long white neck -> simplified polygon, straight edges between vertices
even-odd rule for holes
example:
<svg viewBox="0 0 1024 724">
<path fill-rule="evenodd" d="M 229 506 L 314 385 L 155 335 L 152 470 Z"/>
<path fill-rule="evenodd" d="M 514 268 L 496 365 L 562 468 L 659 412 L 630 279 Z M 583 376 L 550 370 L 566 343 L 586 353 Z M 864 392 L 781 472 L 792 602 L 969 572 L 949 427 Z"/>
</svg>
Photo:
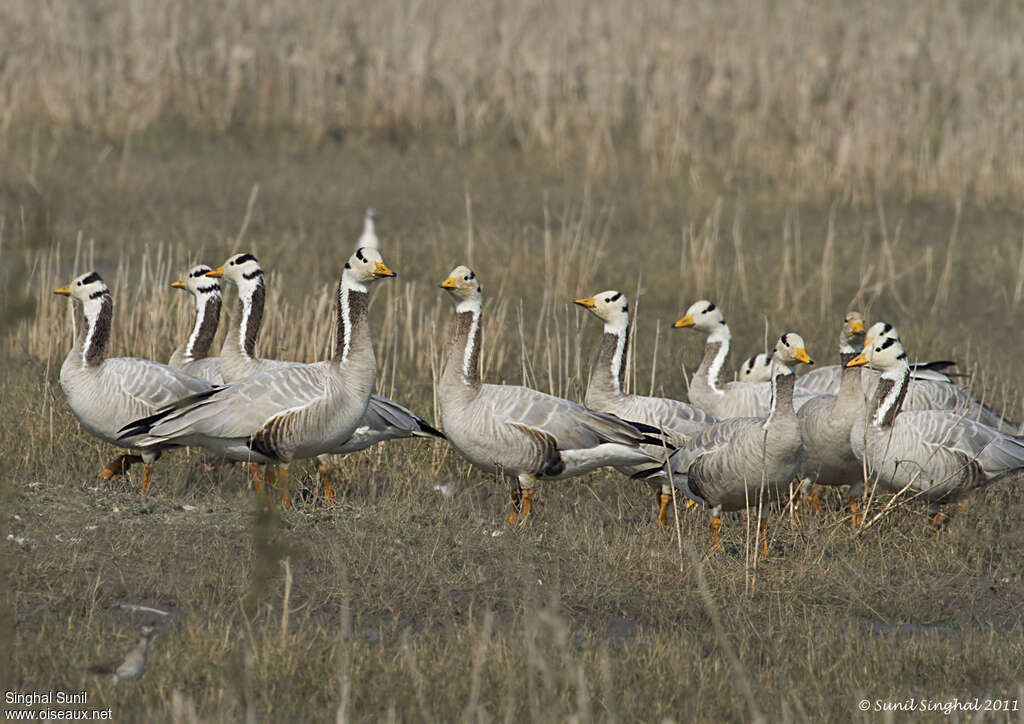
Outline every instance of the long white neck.
<svg viewBox="0 0 1024 724">
<path fill-rule="evenodd" d="M 727 325 L 723 321 L 708 335 L 707 342 L 709 346 L 717 345 L 717 350 L 707 366 L 707 384 L 712 391 L 718 394 L 722 394 L 722 390 L 718 388 L 718 379 L 730 349 L 731 333 Z"/>
</svg>

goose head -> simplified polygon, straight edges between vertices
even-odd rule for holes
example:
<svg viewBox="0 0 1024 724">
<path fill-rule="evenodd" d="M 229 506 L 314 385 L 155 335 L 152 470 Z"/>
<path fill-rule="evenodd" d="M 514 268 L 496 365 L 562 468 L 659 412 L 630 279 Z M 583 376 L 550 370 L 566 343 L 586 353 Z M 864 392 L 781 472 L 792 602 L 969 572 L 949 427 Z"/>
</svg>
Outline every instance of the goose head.
<svg viewBox="0 0 1024 724">
<path fill-rule="evenodd" d="M 351 286 L 365 290 L 368 285 L 382 278 L 396 277 L 397 273 L 388 268 L 378 250 L 367 247 L 361 247 L 354 252 L 345 265 L 342 277 L 343 282 Z"/>
<path fill-rule="evenodd" d="M 179 289 L 185 289 L 196 297 L 200 298 L 212 295 L 220 295 L 221 289 L 219 280 L 207 276 L 211 269 L 208 265 L 199 264 L 191 268 L 183 278 L 172 283 L 171 287 Z"/>
<path fill-rule="evenodd" d="M 741 366 L 739 370 L 738 379 L 743 382 L 762 382 L 771 380 L 771 357 L 766 353 L 760 353 L 745 361 Z"/>
<path fill-rule="evenodd" d="M 881 372 L 883 377 L 891 379 L 897 379 L 901 377 L 908 366 L 907 355 L 897 336 L 884 336 L 871 339 L 860 354 L 847 363 L 847 367 L 853 367 L 866 365 Z"/>
<path fill-rule="evenodd" d="M 576 299 L 574 303 L 587 309 L 600 319 L 605 322 L 606 331 L 615 332 L 624 331 L 628 326 L 629 321 L 628 302 L 625 296 L 617 291 L 609 290 L 587 298 Z"/>
<path fill-rule="evenodd" d="M 792 332 L 788 332 L 781 336 L 776 344 L 772 358 L 774 362 L 780 365 L 790 373 L 797 364 L 802 363 L 813 365 L 813 361 L 809 356 L 806 350 L 804 341 L 800 335 Z"/>
<path fill-rule="evenodd" d="M 222 278 L 237 285 L 240 289 L 257 285 L 263 276 L 263 272 L 258 261 L 255 256 L 249 253 L 240 253 L 232 256 L 219 267 L 206 273 L 206 277 L 217 278 Z"/>
<path fill-rule="evenodd" d="M 97 272 L 93 271 L 78 276 L 68 284 L 54 291 L 58 295 L 67 296 L 81 303 L 87 314 L 92 310 L 99 307 L 104 297 L 110 298 L 110 289 Z"/>
<path fill-rule="evenodd" d="M 461 264 L 451 271 L 448 276 L 439 286 L 450 294 L 455 302 L 457 312 L 480 310 L 482 301 L 482 288 L 474 271 Z"/>
<path fill-rule="evenodd" d="M 701 300 L 692 304 L 688 309 L 685 315 L 674 323 L 673 328 L 686 328 L 691 327 L 705 333 L 709 336 L 709 341 L 717 341 L 730 337 L 723 313 L 714 303 L 706 300 Z"/>
<path fill-rule="evenodd" d="M 879 321 L 872 325 L 866 332 L 864 344 L 865 348 L 873 341 L 877 339 L 892 338 L 899 340 L 899 334 L 895 328 L 890 324 L 886 322 Z"/>
<path fill-rule="evenodd" d="M 845 315 L 843 325 L 840 334 L 840 343 L 841 351 L 845 353 L 852 353 L 857 351 L 863 346 L 865 339 L 865 329 L 863 316 L 859 312 L 851 311 Z"/>
</svg>

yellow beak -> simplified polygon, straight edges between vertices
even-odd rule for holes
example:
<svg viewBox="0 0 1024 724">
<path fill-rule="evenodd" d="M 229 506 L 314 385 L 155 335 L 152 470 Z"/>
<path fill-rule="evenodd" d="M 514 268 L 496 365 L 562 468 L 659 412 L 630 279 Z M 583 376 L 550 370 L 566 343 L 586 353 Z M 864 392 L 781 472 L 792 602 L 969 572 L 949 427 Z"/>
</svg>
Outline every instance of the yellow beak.
<svg viewBox="0 0 1024 724">
<path fill-rule="evenodd" d="M 850 328 L 853 333 L 860 333 L 864 331 L 864 326 L 862 322 L 858 320 L 855 320 L 850 323 Z"/>
<path fill-rule="evenodd" d="M 439 287 L 443 289 L 456 289 L 456 281 L 454 277 L 449 277 L 439 284 Z"/>
<path fill-rule="evenodd" d="M 71 292 L 70 287 L 70 283 L 54 291 L 55 294 L 66 296 L 70 296 Z"/>
<path fill-rule="evenodd" d="M 804 348 L 797 348 L 795 355 L 795 359 L 801 362 L 808 364 L 813 364 L 813 360 L 809 356 Z"/>
<path fill-rule="evenodd" d="M 687 315 L 680 319 L 675 322 L 673 326 L 675 328 L 693 327 L 695 324 L 691 314 L 687 314 Z"/>
<path fill-rule="evenodd" d="M 398 275 L 391 270 L 382 262 L 376 262 L 373 273 L 375 277 L 395 277 Z"/>
<path fill-rule="evenodd" d="M 183 279 L 179 279 L 170 285 L 172 288 L 183 289 L 185 288 L 185 282 Z"/>
<path fill-rule="evenodd" d="M 223 278 L 223 265 L 206 273 L 205 276 L 215 278 Z"/>
<path fill-rule="evenodd" d="M 595 308 L 596 304 L 595 300 L 592 296 L 591 298 L 583 298 L 575 300 L 574 303 L 581 306 L 586 308 L 591 309 Z"/>
<path fill-rule="evenodd" d="M 847 363 L 846 367 L 851 367 L 862 366 L 868 364 L 868 361 L 864 352 L 862 352 Z"/>
</svg>

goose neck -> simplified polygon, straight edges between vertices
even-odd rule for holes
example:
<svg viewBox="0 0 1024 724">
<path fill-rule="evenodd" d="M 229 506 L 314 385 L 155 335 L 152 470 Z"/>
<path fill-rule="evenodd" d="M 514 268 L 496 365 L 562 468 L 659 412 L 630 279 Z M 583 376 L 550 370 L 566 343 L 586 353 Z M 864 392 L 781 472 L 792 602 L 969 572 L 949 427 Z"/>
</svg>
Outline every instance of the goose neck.
<svg viewBox="0 0 1024 724">
<path fill-rule="evenodd" d="M 76 345 L 80 352 L 82 365 L 87 367 L 99 365 L 104 360 L 106 348 L 109 340 L 112 318 L 112 299 L 108 291 L 104 290 L 87 299 L 83 305 L 83 313 L 85 322 L 80 332 L 80 342 Z"/>
<path fill-rule="evenodd" d="M 718 380 L 729 351 L 731 339 L 731 334 L 727 326 L 723 323 L 716 328 L 707 338 L 705 356 L 702 366 L 706 367 L 706 379 L 708 387 L 715 393 L 722 393 L 718 386 Z"/>
<path fill-rule="evenodd" d="M 369 338 L 367 315 L 368 309 L 368 291 L 366 287 L 343 279 L 339 285 L 335 312 L 337 333 L 333 361 L 339 364 L 345 364 L 355 357 L 373 353 Z"/>
<path fill-rule="evenodd" d="M 783 417 L 790 417 L 795 416 L 792 400 L 796 377 L 792 369 L 785 365 L 773 360 L 772 365 L 770 408 L 769 413 L 763 426 L 766 430 L 775 421 Z"/>
<path fill-rule="evenodd" d="M 238 289 L 239 299 L 239 310 L 237 327 L 232 329 L 239 348 L 245 356 L 251 358 L 255 356 L 255 348 L 261 328 L 264 311 L 265 299 L 265 284 L 261 273 L 251 284 L 240 285 Z"/>
<path fill-rule="evenodd" d="M 196 296 L 196 315 L 192 331 L 186 343 L 183 355 L 186 360 L 190 361 L 207 357 L 217 330 L 222 302 L 222 298 L 218 289 L 212 285 L 207 289 L 200 288 L 201 296 Z"/>
<path fill-rule="evenodd" d="M 445 377 L 458 379 L 461 383 L 472 388 L 478 388 L 481 384 L 479 372 L 482 331 L 482 311 L 479 303 L 473 304 L 462 302 L 456 308 L 456 322 L 445 370 Z"/>
<path fill-rule="evenodd" d="M 627 324 L 606 324 L 597 361 L 588 385 L 588 394 L 592 391 L 602 394 L 617 397 L 622 395 L 625 385 L 626 361 L 628 353 L 629 339 L 629 328 Z"/>
<path fill-rule="evenodd" d="M 843 351 L 841 347 L 840 354 L 840 360 L 841 368 L 838 398 L 842 400 L 850 400 L 863 401 L 863 393 L 861 385 L 861 372 L 862 368 L 858 366 L 848 368 L 847 364 L 859 354 L 855 352 Z"/>
<path fill-rule="evenodd" d="M 908 365 L 902 365 L 895 370 L 884 372 L 880 378 L 875 394 L 872 418 L 872 424 L 880 428 L 890 428 L 899 412 L 906 394 L 910 376 L 910 369 Z"/>
</svg>

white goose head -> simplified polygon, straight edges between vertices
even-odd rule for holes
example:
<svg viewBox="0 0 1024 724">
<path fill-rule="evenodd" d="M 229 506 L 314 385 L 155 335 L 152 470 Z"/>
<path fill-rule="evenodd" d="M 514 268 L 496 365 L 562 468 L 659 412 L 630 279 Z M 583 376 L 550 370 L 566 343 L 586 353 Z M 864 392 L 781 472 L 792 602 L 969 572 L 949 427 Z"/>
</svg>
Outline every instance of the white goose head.
<svg viewBox="0 0 1024 724">
<path fill-rule="evenodd" d="M 906 353 L 898 338 L 894 336 L 883 336 L 870 340 L 861 353 L 847 364 L 848 367 L 867 365 L 881 372 L 883 377 L 890 379 L 900 379 L 909 366 Z"/>
<path fill-rule="evenodd" d="M 482 287 L 474 272 L 466 266 L 460 265 L 453 269 L 445 280 L 439 284 L 439 287 L 449 292 L 455 301 L 457 312 L 470 311 L 480 311 L 482 304 Z"/>
<path fill-rule="evenodd" d="M 864 344 L 865 348 L 875 340 L 878 339 L 891 338 L 899 340 L 899 332 L 889 323 L 880 321 L 872 325 L 865 334 L 865 339 Z"/>
<path fill-rule="evenodd" d="M 799 363 L 814 364 L 806 351 L 805 344 L 801 336 L 792 332 L 788 332 L 780 337 L 775 347 L 772 359 L 777 364 L 782 366 L 782 373 L 791 373 L 793 368 Z"/>
<path fill-rule="evenodd" d="M 379 251 L 372 248 L 361 247 L 354 252 L 345 265 L 342 277 L 343 283 L 366 292 L 366 287 L 373 282 L 383 278 L 395 277 L 398 275 L 385 265 Z"/>
<path fill-rule="evenodd" d="M 684 316 L 674 323 L 674 328 L 683 328 L 692 327 L 709 335 L 709 341 L 717 341 L 721 339 L 727 339 L 729 335 L 724 316 L 720 309 L 713 303 L 706 300 L 699 300 L 691 305 Z"/>
<path fill-rule="evenodd" d="M 102 304 L 104 299 L 109 299 L 111 295 L 109 288 L 99 275 L 94 271 L 80 275 L 65 286 L 55 290 L 54 293 L 59 295 L 68 296 L 81 303 L 87 315 L 97 310 Z"/>
<path fill-rule="evenodd" d="M 851 311 L 846 314 L 840 335 L 840 345 L 842 353 L 854 353 L 860 350 L 863 346 L 866 337 L 863 316 L 859 312 Z"/>
<path fill-rule="evenodd" d="M 591 297 L 578 299 L 574 303 L 587 309 L 600 319 L 605 322 L 605 331 L 619 333 L 627 329 L 629 321 L 628 301 L 624 295 L 617 291 L 612 290 L 602 292 Z"/>
<path fill-rule="evenodd" d="M 739 381 L 746 382 L 763 382 L 771 380 L 771 356 L 766 353 L 760 353 L 745 361 L 740 367 L 738 377 Z"/>
<path fill-rule="evenodd" d="M 221 266 L 206 273 L 206 277 L 217 278 L 222 278 L 237 285 L 240 290 L 258 286 L 263 277 L 263 272 L 258 261 L 255 256 L 249 253 L 240 253 L 232 256 Z"/>
<path fill-rule="evenodd" d="M 200 300 L 206 297 L 221 295 L 221 286 L 219 280 L 208 276 L 212 270 L 208 265 L 199 264 L 191 268 L 183 278 L 172 283 L 171 288 L 184 289 Z"/>
</svg>

